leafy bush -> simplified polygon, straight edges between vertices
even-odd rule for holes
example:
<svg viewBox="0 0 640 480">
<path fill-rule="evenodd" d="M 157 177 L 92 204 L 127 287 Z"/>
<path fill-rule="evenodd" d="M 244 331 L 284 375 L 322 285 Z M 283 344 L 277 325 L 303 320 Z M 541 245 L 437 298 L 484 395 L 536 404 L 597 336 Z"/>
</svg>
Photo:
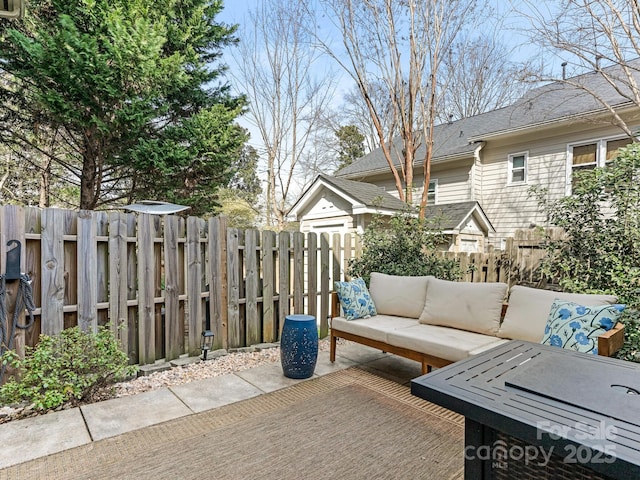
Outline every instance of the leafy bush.
<svg viewBox="0 0 640 480">
<path fill-rule="evenodd" d="M 620 359 L 637 362 L 640 362 L 640 311 L 636 308 L 634 309 L 626 309 L 623 314 L 620 320 L 625 326 L 625 342 L 623 346 L 615 355 L 615 357 Z"/>
<path fill-rule="evenodd" d="M 617 295 L 620 302 L 629 305 L 622 319 L 625 324 L 625 346 L 617 356 L 636 360 L 636 352 L 640 351 L 639 317 L 640 257 L 640 143 L 634 143 L 620 150 L 616 159 L 606 167 L 574 172 L 574 183 L 572 195 L 550 202 L 544 200 L 544 194 L 537 197 L 551 224 L 564 228 L 566 239 L 548 242 L 545 246 L 547 255 L 541 266 L 544 275 L 558 282 L 565 291 L 584 293 L 605 293 Z M 537 194 L 544 193 L 538 189 Z"/>
<path fill-rule="evenodd" d="M 440 219 L 420 219 L 404 212 L 390 217 L 376 216 L 365 230 L 362 236 L 363 251 L 361 257 L 350 261 L 348 269 L 349 276 L 362 277 L 368 285 L 371 272 L 379 272 L 391 275 L 408 275 L 412 276 L 433 275 L 441 279 L 456 280 L 460 278 L 461 274 L 459 263 L 455 260 L 447 259 L 438 254 L 437 248 L 447 240 L 440 232 Z"/>
<path fill-rule="evenodd" d="M 44 410 L 55 408 L 69 401 L 74 402 L 89 398 L 100 388 L 127 377 L 135 373 L 135 366 L 128 366 L 128 357 L 119 347 L 117 342 L 108 327 L 100 327 L 97 333 L 85 332 L 76 327 L 62 331 L 56 336 L 41 335 L 38 345 L 32 348 L 27 347 L 27 352 L 24 359 L 20 359 L 14 351 L 7 351 L 0 359 L 4 365 L 9 365 L 17 370 L 19 378 L 12 378 L 0 388 L 0 402 L 7 404 L 26 402 L 32 404 L 35 409 Z"/>
</svg>

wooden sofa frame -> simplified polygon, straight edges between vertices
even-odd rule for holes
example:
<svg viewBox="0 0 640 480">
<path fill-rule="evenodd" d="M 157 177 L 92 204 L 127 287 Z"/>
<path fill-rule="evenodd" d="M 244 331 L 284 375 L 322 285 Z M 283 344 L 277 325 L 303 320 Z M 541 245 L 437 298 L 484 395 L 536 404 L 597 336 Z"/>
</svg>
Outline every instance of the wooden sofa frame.
<svg viewBox="0 0 640 480">
<path fill-rule="evenodd" d="M 340 338 L 351 341 L 410 359 L 421 363 L 422 369 L 422 374 L 430 373 L 433 367 L 440 368 L 452 363 L 452 361 L 409 349 L 394 346 L 381 341 L 376 340 L 335 329 L 331 324 L 330 333 L 330 361 L 335 363 L 337 338 Z M 604 356 L 611 356 L 621 348 L 624 342 L 624 325 L 618 321 L 615 327 L 611 330 L 598 337 L 598 354 Z M 340 316 L 341 310 L 339 299 L 336 292 L 331 292 L 331 319 Z M 504 304 L 502 308 L 502 317 L 503 319 L 508 305 Z"/>
</svg>

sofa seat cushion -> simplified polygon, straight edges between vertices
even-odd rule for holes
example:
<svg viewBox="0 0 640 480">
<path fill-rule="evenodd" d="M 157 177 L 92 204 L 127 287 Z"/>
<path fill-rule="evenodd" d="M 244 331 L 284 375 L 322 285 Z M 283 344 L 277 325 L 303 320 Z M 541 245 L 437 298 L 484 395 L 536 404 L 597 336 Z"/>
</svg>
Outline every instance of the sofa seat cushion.
<svg viewBox="0 0 640 480">
<path fill-rule="evenodd" d="M 617 303 L 617 297 L 612 295 L 581 294 L 551 291 L 521 286 L 513 286 L 510 291 L 507 310 L 498 334 L 499 337 L 540 343 L 543 339 L 548 318 L 555 299 L 569 301 L 586 306 L 594 306 Z"/>
<path fill-rule="evenodd" d="M 331 320 L 331 328 L 337 330 L 365 337 L 374 340 L 387 343 L 387 336 L 388 332 L 398 329 L 418 325 L 418 321 L 415 319 L 385 315 L 377 315 L 377 316 L 365 319 L 347 320 L 342 317 L 336 317 Z"/>
<path fill-rule="evenodd" d="M 424 307 L 427 291 L 427 283 L 430 276 L 395 276 L 376 272 L 372 272 L 370 281 L 369 290 L 371 296 L 374 302 L 378 314 L 383 314 L 417 319 L 421 314 Z"/>
<path fill-rule="evenodd" d="M 413 326 L 392 330 L 387 333 L 387 343 L 397 347 L 405 348 L 441 358 L 453 362 L 461 360 L 481 351 L 506 342 L 493 336 L 446 327 L 431 325 L 420 324 Z"/>
<path fill-rule="evenodd" d="M 428 282 L 424 308 L 419 320 L 421 324 L 435 325 L 449 327 L 487 335 L 496 335 L 499 329 L 502 309 L 508 286 L 504 283 L 481 283 L 459 282 L 442 280 L 432 277 Z"/>
</svg>

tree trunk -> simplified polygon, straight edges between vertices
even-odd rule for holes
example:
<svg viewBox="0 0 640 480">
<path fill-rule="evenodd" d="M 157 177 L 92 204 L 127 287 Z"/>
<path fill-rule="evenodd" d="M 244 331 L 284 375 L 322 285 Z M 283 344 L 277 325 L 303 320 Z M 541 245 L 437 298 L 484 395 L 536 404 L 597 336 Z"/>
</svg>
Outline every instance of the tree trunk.
<svg viewBox="0 0 640 480">
<path fill-rule="evenodd" d="M 42 162 L 42 169 L 40 178 L 39 195 L 39 208 L 48 208 L 50 205 L 51 172 L 51 164 L 52 162 L 49 156 L 44 156 Z"/>
</svg>

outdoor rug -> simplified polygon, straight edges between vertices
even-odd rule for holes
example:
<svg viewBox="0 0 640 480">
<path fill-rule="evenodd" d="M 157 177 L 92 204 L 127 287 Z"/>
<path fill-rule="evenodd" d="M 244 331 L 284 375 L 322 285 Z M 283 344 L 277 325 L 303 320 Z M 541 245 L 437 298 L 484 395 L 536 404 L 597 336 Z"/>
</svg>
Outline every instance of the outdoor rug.
<svg viewBox="0 0 640 480">
<path fill-rule="evenodd" d="M 356 368 L 346 370 L 305 381 L 281 390 L 201 413 L 191 415 L 95 442 L 0 470 L 0 479 L 226 479 L 430 479 L 445 480 L 463 478 L 463 417 L 411 395 L 409 388 Z"/>
</svg>

